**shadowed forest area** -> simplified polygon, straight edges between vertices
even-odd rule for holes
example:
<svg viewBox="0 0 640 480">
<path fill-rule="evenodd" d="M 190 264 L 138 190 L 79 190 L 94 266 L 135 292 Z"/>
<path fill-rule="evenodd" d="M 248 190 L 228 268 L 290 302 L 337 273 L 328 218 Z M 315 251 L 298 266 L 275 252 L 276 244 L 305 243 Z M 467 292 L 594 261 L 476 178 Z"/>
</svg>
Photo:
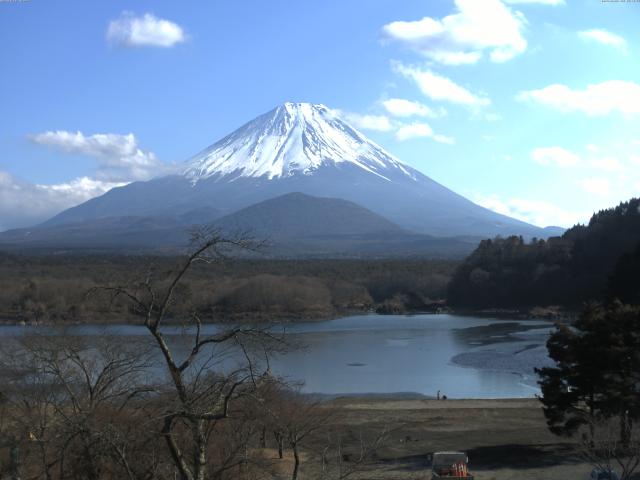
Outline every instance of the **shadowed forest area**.
<svg viewBox="0 0 640 480">
<path fill-rule="evenodd" d="M 481 242 L 478 248 L 459 266 L 448 288 L 447 299 L 450 304 L 473 308 L 498 307 L 517 308 L 540 305 L 559 305 L 572 308 L 578 308 L 587 301 L 609 301 L 617 298 L 626 303 L 638 303 L 640 299 L 640 283 L 637 276 L 640 263 L 640 199 L 636 198 L 612 208 L 595 213 L 587 225 L 578 225 L 566 231 L 562 237 L 553 237 L 545 241 L 536 239 L 528 242 L 521 237 L 498 238 Z"/>
</svg>

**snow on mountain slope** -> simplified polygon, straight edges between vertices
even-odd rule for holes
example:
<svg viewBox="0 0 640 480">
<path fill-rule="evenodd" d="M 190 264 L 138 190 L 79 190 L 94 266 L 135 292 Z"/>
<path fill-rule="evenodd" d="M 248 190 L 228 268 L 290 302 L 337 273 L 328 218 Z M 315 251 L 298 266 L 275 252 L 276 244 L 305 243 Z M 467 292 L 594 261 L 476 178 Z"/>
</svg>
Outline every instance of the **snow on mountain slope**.
<svg viewBox="0 0 640 480">
<path fill-rule="evenodd" d="M 411 179 L 415 179 L 412 169 L 344 122 L 330 109 L 323 105 L 304 103 L 285 103 L 251 121 L 195 156 L 188 163 L 183 174 L 193 182 L 216 175 L 239 177 L 266 177 L 270 179 L 289 177 L 297 174 L 310 175 L 324 164 L 346 162 L 389 181 L 391 173 L 396 175 L 400 172 Z"/>
</svg>

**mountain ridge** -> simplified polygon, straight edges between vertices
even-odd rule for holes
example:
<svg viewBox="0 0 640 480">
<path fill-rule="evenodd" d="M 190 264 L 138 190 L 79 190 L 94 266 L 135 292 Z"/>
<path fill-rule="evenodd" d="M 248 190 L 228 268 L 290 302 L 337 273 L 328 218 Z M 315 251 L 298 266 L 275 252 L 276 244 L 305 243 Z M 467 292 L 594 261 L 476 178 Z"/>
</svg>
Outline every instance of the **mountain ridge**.
<svg viewBox="0 0 640 480">
<path fill-rule="evenodd" d="M 260 256 L 278 258 L 295 258 L 314 257 L 318 258 L 399 257 L 420 257 L 429 256 L 443 258 L 463 257 L 473 249 L 479 239 L 457 238 L 440 238 L 408 232 L 379 215 L 351 202 L 342 199 L 314 197 L 298 192 L 294 192 L 260 202 L 218 219 L 206 222 L 208 227 L 217 229 L 222 236 L 247 235 L 261 243 Z M 152 217 L 105 217 L 89 221 L 43 227 L 36 230 L 18 229 L 0 235 L 0 244 L 14 250 L 18 244 L 27 250 L 78 249 L 90 245 L 95 251 L 112 251 L 119 248 L 131 252 L 149 250 L 166 253 L 188 246 L 191 229 L 197 227 L 193 219 L 202 220 L 202 214 L 213 213 L 208 210 L 200 210 L 176 216 Z"/>
<path fill-rule="evenodd" d="M 184 162 L 181 174 L 175 174 L 115 188 L 104 194 L 63 212 L 31 229 L 34 236 L 42 229 L 118 217 L 175 218 L 186 215 L 193 221 L 210 222 L 264 201 L 294 192 L 300 192 L 313 197 L 341 199 L 355 204 L 414 234 L 441 237 L 487 237 L 516 235 L 544 238 L 560 232 L 555 229 L 544 229 L 497 213 L 477 205 L 396 158 L 340 118 L 336 112 L 321 104 L 286 103 L 250 121 Z"/>
<path fill-rule="evenodd" d="M 248 122 L 191 158 L 182 174 L 194 182 L 217 174 L 256 178 L 266 175 L 269 179 L 286 177 L 296 174 L 310 175 L 325 162 L 341 163 L 348 162 L 361 168 L 366 172 L 388 179 L 383 173 L 390 170 L 400 171 L 410 178 L 415 178 L 409 166 L 387 152 L 354 128 L 340 119 L 334 111 L 321 104 L 297 103 L 287 102 Z"/>
</svg>

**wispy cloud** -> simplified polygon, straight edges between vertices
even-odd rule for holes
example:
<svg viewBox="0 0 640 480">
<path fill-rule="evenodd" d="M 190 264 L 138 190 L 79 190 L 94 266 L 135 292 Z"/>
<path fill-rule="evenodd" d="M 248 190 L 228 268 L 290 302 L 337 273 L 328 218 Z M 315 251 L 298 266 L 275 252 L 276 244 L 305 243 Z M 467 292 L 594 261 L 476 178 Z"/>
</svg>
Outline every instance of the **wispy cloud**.
<svg viewBox="0 0 640 480">
<path fill-rule="evenodd" d="M 528 44 L 522 33 L 527 20 L 521 12 L 514 11 L 499 0 L 455 0 L 456 12 L 441 19 L 427 17 L 414 21 L 396 21 L 383 26 L 383 33 L 385 38 L 399 42 L 420 53 L 433 61 L 447 65 L 473 64 L 481 59 L 485 50 L 489 52 L 490 59 L 495 62 L 504 62 L 525 51 Z"/>
<path fill-rule="evenodd" d="M 387 116 L 381 115 L 360 114 L 351 112 L 346 112 L 338 110 L 335 110 L 336 114 L 344 119 L 358 129 L 385 132 L 393 131 L 395 128 L 391 121 Z"/>
<path fill-rule="evenodd" d="M 497 195 L 492 195 L 486 196 L 480 195 L 476 195 L 474 199 L 477 204 L 494 211 L 541 227 L 552 226 L 570 227 L 578 223 L 583 223 L 589 220 L 591 212 L 568 211 L 549 202 L 519 198 L 510 198 L 504 199 Z"/>
<path fill-rule="evenodd" d="M 622 49 L 625 49 L 627 44 L 624 38 L 618 35 L 603 29 L 591 29 L 578 32 L 579 37 L 585 40 L 590 41 L 594 41 L 606 45 L 611 46 Z"/>
<path fill-rule="evenodd" d="M 336 116 L 342 118 L 357 129 L 380 132 L 394 132 L 396 140 L 400 141 L 404 141 L 417 138 L 430 138 L 435 141 L 440 143 L 451 144 L 455 143 L 454 138 L 436 133 L 432 129 L 430 125 L 424 122 L 420 122 L 406 123 L 389 117 L 385 115 L 380 115 L 362 114 L 334 109 L 333 112 Z"/>
<path fill-rule="evenodd" d="M 109 42 L 115 45 L 123 47 L 138 47 L 145 46 L 162 47 L 166 48 L 171 47 L 186 40 L 186 36 L 182 28 L 177 24 L 168 20 L 159 18 L 150 13 L 147 13 L 141 16 L 135 16 L 133 13 L 124 11 L 119 18 L 110 22 L 107 31 L 107 38 Z"/>
<path fill-rule="evenodd" d="M 108 133 L 104 134 L 85 135 L 81 132 L 57 131 L 49 131 L 28 136 L 32 142 L 68 153 L 85 155 L 97 159 L 99 163 L 96 175 L 97 180 L 111 182 L 128 182 L 136 180 L 145 180 L 167 172 L 167 165 L 158 160 L 153 152 L 142 150 L 138 145 L 136 137 L 131 133 L 124 135 Z"/>
<path fill-rule="evenodd" d="M 488 106 L 491 102 L 488 97 L 475 94 L 446 77 L 437 74 L 429 70 L 424 70 L 411 66 L 406 66 L 400 63 L 395 63 L 394 66 L 395 71 L 407 78 L 413 80 L 424 95 L 435 101 L 442 101 L 474 107 Z"/>
<path fill-rule="evenodd" d="M 451 145 L 455 144 L 455 139 L 452 137 L 440 134 L 434 134 L 432 138 L 435 142 Z"/>
<path fill-rule="evenodd" d="M 563 112 L 582 112 L 590 116 L 601 116 L 616 112 L 626 115 L 635 115 L 640 114 L 640 84 L 631 81 L 611 80 L 600 83 L 588 85 L 585 89 L 574 89 L 562 84 L 553 84 L 541 89 L 521 92 L 516 96 L 518 100 L 538 103 Z"/>
<path fill-rule="evenodd" d="M 50 185 L 42 185 L 26 182 L 16 178 L 7 172 L 0 171 L 0 231 L 12 228 L 26 227 L 43 221 L 65 209 L 69 208 L 104 193 L 112 188 L 123 185 L 123 183 L 104 182 L 86 177 L 77 178 L 68 182 Z"/>
<path fill-rule="evenodd" d="M 546 166 L 552 165 L 562 167 L 566 167 L 578 165 L 580 162 L 580 156 L 562 147 L 555 146 L 553 147 L 543 147 L 534 149 L 531 153 L 531 159 L 538 164 Z"/>
<path fill-rule="evenodd" d="M 406 140 L 419 137 L 432 137 L 434 133 L 430 126 L 426 123 L 414 123 L 401 126 L 396 133 L 396 138 L 400 141 Z"/>
<path fill-rule="evenodd" d="M 613 156 L 604 154 L 596 145 L 588 144 L 586 147 L 587 153 L 583 156 L 564 148 L 558 146 L 548 147 L 540 147 L 532 150 L 530 156 L 534 162 L 544 166 L 567 167 L 580 167 L 581 170 L 597 170 L 606 172 L 619 173 L 626 171 L 627 167 L 617 158 Z"/>
<path fill-rule="evenodd" d="M 400 117 L 410 117 L 415 116 L 435 118 L 441 116 L 446 113 L 443 110 L 435 111 L 426 105 L 419 102 L 407 100 L 408 99 L 393 98 L 382 101 L 382 104 L 388 113 L 393 116 Z"/>
<path fill-rule="evenodd" d="M 422 122 L 415 122 L 408 124 L 399 124 L 395 136 L 398 141 L 405 141 L 417 138 L 430 138 L 439 143 L 449 144 L 450 145 L 455 143 L 454 138 L 435 133 L 429 124 Z"/>
</svg>

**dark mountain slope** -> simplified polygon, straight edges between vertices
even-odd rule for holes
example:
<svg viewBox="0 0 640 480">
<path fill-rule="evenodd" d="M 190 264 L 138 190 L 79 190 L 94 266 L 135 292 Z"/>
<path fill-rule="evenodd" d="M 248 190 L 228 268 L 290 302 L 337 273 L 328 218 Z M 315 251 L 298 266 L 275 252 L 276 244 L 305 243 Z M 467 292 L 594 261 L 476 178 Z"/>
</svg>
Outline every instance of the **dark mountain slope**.
<svg viewBox="0 0 640 480">
<path fill-rule="evenodd" d="M 219 229 L 228 237 L 242 232 L 266 243 L 259 256 L 286 258 L 319 257 L 400 257 L 404 256 L 437 257 L 462 257 L 475 248 L 478 238 L 438 238 L 406 231 L 379 215 L 351 202 L 339 199 L 319 198 L 299 193 L 291 193 L 255 204 L 213 221 L 217 212 L 204 208 L 180 215 L 149 217 L 105 217 L 94 220 L 41 226 L 35 229 L 23 229 L 6 232 L 0 235 L 0 244 L 9 249 L 77 249 L 142 251 L 151 249 L 170 252 L 188 245 L 190 229 L 196 226 L 198 219 L 211 219 L 206 223 Z"/>
</svg>

